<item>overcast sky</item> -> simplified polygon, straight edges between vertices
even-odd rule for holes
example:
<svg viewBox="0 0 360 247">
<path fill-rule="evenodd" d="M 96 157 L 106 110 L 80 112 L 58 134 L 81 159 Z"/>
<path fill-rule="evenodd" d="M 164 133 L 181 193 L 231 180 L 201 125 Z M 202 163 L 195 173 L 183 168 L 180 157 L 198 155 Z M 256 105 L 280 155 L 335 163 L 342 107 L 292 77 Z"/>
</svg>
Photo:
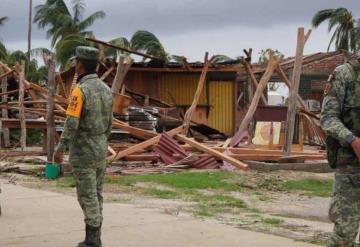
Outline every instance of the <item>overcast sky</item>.
<svg viewBox="0 0 360 247">
<path fill-rule="evenodd" d="M 106 13 L 105 19 L 96 22 L 92 29 L 98 39 L 107 40 L 122 36 L 130 38 L 132 34 L 138 30 L 147 30 L 156 34 L 168 53 L 187 56 L 190 61 L 202 60 L 205 51 L 209 51 L 210 55 L 219 54 L 225 54 L 231 57 L 243 55 L 242 49 L 253 47 L 255 55 L 262 49 L 270 48 L 277 49 L 289 57 L 294 55 L 297 27 L 310 28 L 311 17 L 320 9 L 329 8 L 345 7 L 351 10 L 356 17 L 360 18 L 360 0 L 220 0 L 98 0 L 85 0 L 87 7 L 85 15 L 101 9 Z M 0 0 L 0 16 L 9 16 L 9 20 L 0 30 L 0 38 L 10 50 L 26 49 L 28 12 L 28 0 Z M 326 51 L 330 36 L 327 32 L 327 27 L 325 26 L 314 30 L 306 46 L 305 53 L 309 53 L 321 51 Z M 49 47 L 50 41 L 46 39 L 45 30 L 40 30 L 33 23 L 33 47 Z M 34 6 L 45 2 L 45 0 L 34 0 Z M 65 0 L 70 4 L 72 0 Z"/>
</svg>

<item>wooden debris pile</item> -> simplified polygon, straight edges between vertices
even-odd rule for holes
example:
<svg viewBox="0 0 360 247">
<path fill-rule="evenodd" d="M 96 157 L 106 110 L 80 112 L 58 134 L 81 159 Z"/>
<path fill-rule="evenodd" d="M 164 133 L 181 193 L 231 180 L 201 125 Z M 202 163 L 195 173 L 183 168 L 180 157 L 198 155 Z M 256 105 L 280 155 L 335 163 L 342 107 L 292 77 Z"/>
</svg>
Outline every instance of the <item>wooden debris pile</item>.
<svg viewBox="0 0 360 247">
<path fill-rule="evenodd" d="M 241 59 L 242 71 L 245 71 L 251 85 L 249 89 L 251 97 L 246 114 L 242 121 L 236 134 L 231 138 L 218 143 L 199 141 L 195 136 L 189 137 L 190 129 L 223 137 L 220 133 L 201 125 L 192 126 L 192 120 L 206 81 L 207 74 L 212 61 L 206 53 L 202 70 L 192 104 L 187 110 L 183 119 L 174 118 L 163 113 L 170 109 L 175 109 L 173 105 L 132 91 L 126 88 L 124 84 L 125 75 L 133 63 L 133 59 L 120 57 L 117 67 L 100 64 L 99 69 L 99 76 L 108 83 L 112 90 L 117 105 L 114 109 L 113 131 L 120 130 L 129 134 L 141 142 L 122 144 L 111 142 L 108 147 L 109 154 L 108 159 L 111 165 L 108 172 L 112 174 L 137 174 L 147 172 L 169 172 L 187 169 L 212 169 L 241 170 L 248 169 L 247 161 L 290 162 L 325 160 L 324 152 L 319 150 L 319 146 L 323 145 L 325 136 L 318 124 L 318 117 L 309 111 L 298 93 L 299 79 L 301 72 L 301 59 L 304 46 L 310 34 L 305 35 L 303 29 L 299 29 L 297 50 L 292 80 L 288 79 L 281 65 L 283 57 L 276 57 L 272 51 L 269 52 L 269 60 L 260 80 L 255 75 L 259 71 L 254 71 L 251 64 L 251 51 L 244 51 L 248 57 Z M 54 145 L 58 139 L 66 118 L 66 110 L 70 93 L 76 82 L 77 76 L 73 73 L 71 87 L 63 82 L 63 77 L 55 73 L 55 68 L 51 69 L 51 58 L 48 58 L 49 76 L 48 89 L 26 80 L 24 76 L 24 67 L 18 64 L 12 67 L 0 62 L 2 86 L 0 109 L 2 109 L 1 123 L 5 141 L 4 146 L 9 146 L 7 129 L 18 128 L 24 131 L 30 128 L 40 129 L 47 132 L 44 150 L 47 154 L 47 160 L 51 161 Z M 253 135 L 250 126 L 262 106 L 266 108 L 267 99 L 264 93 L 267 84 L 274 73 L 289 87 L 290 91 L 289 107 L 285 108 L 287 117 L 283 119 L 279 143 L 274 143 L 275 120 L 270 117 L 271 127 L 271 137 L 268 145 L 256 145 L 252 143 Z M 148 123 L 144 124 L 137 121 L 131 125 L 121 118 L 121 113 L 128 110 L 130 99 L 144 106 L 152 106 L 158 110 L 158 114 L 161 118 L 173 120 L 178 123 L 175 128 L 162 133 L 157 133 L 152 125 Z M 7 90 L 7 78 L 13 78 L 18 84 L 15 89 Z M 319 145 L 315 148 L 306 150 L 303 140 L 307 137 L 309 143 Z M 22 155 L 31 154 L 25 152 L 25 142 L 22 138 L 21 145 L 23 151 Z M 0 172 L 14 170 L 19 168 L 4 167 Z M 10 157 L 15 154 L 5 153 L 0 158 Z M 13 100 L 9 100 L 9 95 L 16 95 Z M 298 144 L 293 144 L 294 139 L 298 139 Z M 258 114 L 261 118 L 266 119 L 263 114 Z M 109 78 L 114 78 L 110 84 Z"/>
</svg>

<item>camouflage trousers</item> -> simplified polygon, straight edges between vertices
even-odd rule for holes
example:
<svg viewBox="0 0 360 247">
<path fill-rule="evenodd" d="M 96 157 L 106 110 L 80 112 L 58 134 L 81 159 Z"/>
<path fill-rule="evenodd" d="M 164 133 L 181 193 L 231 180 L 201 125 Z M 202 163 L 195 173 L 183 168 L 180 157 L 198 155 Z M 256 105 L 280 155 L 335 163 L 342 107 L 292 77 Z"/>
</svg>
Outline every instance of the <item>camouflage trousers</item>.
<svg viewBox="0 0 360 247">
<path fill-rule="evenodd" d="M 360 174 L 345 174 L 335 173 L 335 180 L 332 197 L 329 210 L 329 218 L 334 224 L 333 232 L 327 244 L 328 247 L 353 247 L 359 245 L 355 245 L 355 239 L 359 231 L 360 211 Z"/>
<path fill-rule="evenodd" d="M 103 209 L 103 197 L 102 195 L 103 183 L 106 167 L 106 160 L 99 162 L 94 162 L 86 163 L 78 161 L 76 162 L 72 162 L 73 169 L 73 173 L 76 183 L 77 195 L 78 201 L 82 209 L 84 216 L 85 220 L 85 224 L 95 227 L 99 227 L 102 223 L 103 219 L 102 213 Z"/>
</svg>

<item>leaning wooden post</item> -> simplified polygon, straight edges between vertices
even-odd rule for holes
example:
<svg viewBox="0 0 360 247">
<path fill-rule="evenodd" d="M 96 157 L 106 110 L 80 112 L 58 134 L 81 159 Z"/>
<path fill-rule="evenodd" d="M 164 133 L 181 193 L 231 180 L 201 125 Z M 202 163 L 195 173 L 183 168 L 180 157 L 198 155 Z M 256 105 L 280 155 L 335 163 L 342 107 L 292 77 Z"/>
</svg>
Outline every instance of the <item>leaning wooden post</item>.
<svg viewBox="0 0 360 247">
<path fill-rule="evenodd" d="M 289 93 L 288 105 L 287 120 L 285 126 L 285 140 L 284 151 L 285 155 L 290 155 L 292 143 L 294 135 L 294 131 L 296 112 L 297 100 L 299 88 L 301 73 L 303 57 L 304 47 L 307 40 L 311 32 L 310 29 L 306 35 L 303 27 L 300 28 L 298 28 L 297 42 L 296 53 L 293 72 L 291 82 Z"/>
<path fill-rule="evenodd" d="M 5 103 L 8 101 L 7 88 L 7 76 L 6 76 L 2 78 L 1 83 L 1 91 L 3 95 L 2 98 L 2 102 Z M 2 130 L 4 143 L 4 147 L 9 147 L 10 145 L 10 132 L 8 128 L 3 128 Z M 8 117 L 8 109 L 4 108 L 2 110 L 2 118 L 7 119 Z M 1 144 L 1 139 L 0 142 Z M 4 73 L 4 70 L 3 71 Z"/>
<path fill-rule="evenodd" d="M 131 58 L 130 57 L 126 59 L 125 58 L 123 55 L 120 55 L 119 59 L 116 73 L 112 86 L 112 92 L 117 93 L 121 90 L 125 77 L 132 64 L 134 60 Z"/>
<path fill-rule="evenodd" d="M 187 135 L 189 128 L 191 120 L 193 116 L 194 111 L 195 111 L 199 101 L 206 81 L 206 77 L 211 60 L 209 62 L 208 56 L 208 52 L 206 52 L 204 61 L 204 65 L 198 84 L 197 89 L 195 93 L 193 101 L 191 105 L 186 112 L 184 118 L 184 131 L 185 135 Z"/>
<path fill-rule="evenodd" d="M 24 100 L 25 80 L 25 63 L 23 60 L 21 63 L 21 69 L 19 77 L 19 114 L 21 130 L 20 140 L 21 150 L 24 151 L 25 151 L 26 147 L 26 124 L 24 106 Z"/>
<path fill-rule="evenodd" d="M 44 61 L 48 68 L 48 90 L 47 97 L 46 114 L 47 136 L 47 161 L 52 163 L 53 159 L 54 150 L 55 142 L 55 137 L 54 114 L 54 99 L 56 88 L 55 72 L 55 68 L 54 55 L 52 54 L 44 56 Z"/>
<path fill-rule="evenodd" d="M 260 99 L 266 86 L 278 64 L 279 64 L 283 57 L 282 55 L 280 58 L 275 58 L 271 49 L 269 52 L 269 58 L 270 58 L 265 72 L 262 77 L 259 83 L 255 93 L 248 110 L 240 126 L 238 131 L 232 139 L 229 146 L 233 147 L 237 145 L 238 139 L 237 141 L 239 135 L 241 135 L 242 131 L 246 130 L 251 122 L 256 110 Z"/>
</svg>

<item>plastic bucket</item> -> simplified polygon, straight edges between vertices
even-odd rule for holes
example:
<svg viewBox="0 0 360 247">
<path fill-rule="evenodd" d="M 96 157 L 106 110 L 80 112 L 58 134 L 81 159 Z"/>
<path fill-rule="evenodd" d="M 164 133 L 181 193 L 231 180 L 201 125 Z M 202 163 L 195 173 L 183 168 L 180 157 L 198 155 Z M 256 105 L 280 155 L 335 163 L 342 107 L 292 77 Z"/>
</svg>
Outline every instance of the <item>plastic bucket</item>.
<svg viewBox="0 0 360 247">
<path fill-rule="evenodd" d="M 47 163 L 45 169 L 45 177 L 48 179 L 55 179 L 59 177 L 60 175 L 60 166 L 58 164 L 54 163 Z"/>
</svg>

